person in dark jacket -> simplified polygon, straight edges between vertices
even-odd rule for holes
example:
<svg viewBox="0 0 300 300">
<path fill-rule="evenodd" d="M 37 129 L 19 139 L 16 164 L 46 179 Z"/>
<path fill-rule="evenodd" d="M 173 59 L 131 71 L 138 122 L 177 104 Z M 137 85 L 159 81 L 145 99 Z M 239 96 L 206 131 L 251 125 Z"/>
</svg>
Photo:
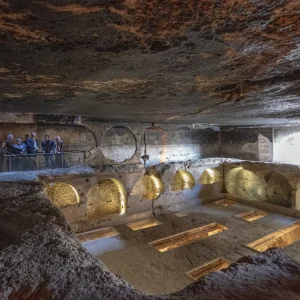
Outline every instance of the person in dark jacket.
<svg viewBox="0 0 300 300">
<path fill-rule="evenodd" d="M 2 141 L 4 140 L 0 141 L 0 172 L 4 172 L 8 171 L 8 161 L 7 154 L 6 141 Z"/>
<path fill-rule="evenodd" d="M 26 146 L 27 142 L 30 138 L 31 137 L 27 134 L 26 133 L 25 138 L 23 142 Z"/>
<path fill-rule="evenodd" d="M 54 154 L 55 150 L 55 143 L 51 140 L 50 139 L 49 135 L 45 135 L 45 139 L 42 143 L 42 150 L 44 154 L 45 158 L 46 166 L 48 168 L 55 168 Z"/>
<path fill-rule="evenodd" d="M 32 132 L 30 137 L 31 138 L 25 141 L 26 146 L 27 154 L 33 155 L 38 153 L 39 146 L 39 142 L 36 138 L 36 133 L 34 132 Z"/>
<path fill-rule="evenodd" d="M 28 169 L 32 170 L 37 169 L 38 169 L 38 158 L 36 157 L 38 153 L 39 147 L 39 142 L 36 138 L 36 134 L 37 133 L 33 132 L 30 134 L 30 138 L 25 141 L 26 149 L 28 156 Z"/>
</svg>

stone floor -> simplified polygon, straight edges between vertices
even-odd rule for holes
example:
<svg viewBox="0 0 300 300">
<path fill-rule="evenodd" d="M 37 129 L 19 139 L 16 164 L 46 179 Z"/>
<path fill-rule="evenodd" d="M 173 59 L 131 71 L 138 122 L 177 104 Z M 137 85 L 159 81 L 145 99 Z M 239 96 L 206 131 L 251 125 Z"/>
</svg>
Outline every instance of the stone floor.
<svg viewBox="0 0 300 300">
<path fill-rule="evenodd" d="M 232 206 L 225 207 L 212 203 L 207 205 L 195 207 L 182 211 L 188 215 L 179 217 L 174 214 L 162 215 L 155 217 L 163 224 L 135 231 L 124 225 L 115 226 L 120 235 L 84 243 L 83 246 L 105 263 L 109 270 L 121 276 L 136 288 L 150 294 L 163 294 L 175 292 L 187 286 L 192 282 L 184 273 L 220 256 L 234 262 L 243 256 L 251 255 L 255 252 L 243 246 L 273 232 L 286 227 L 298 220 L 293 218 L 273 213 L 269 213 L 263 218 L 250 222 L 234 217 L 238 214 L 253 210 L 253 207 L 236 203 Z M 208 224 L 213 222 L 217 222 L 230 228 L 227 230 L 178 248 L 164 252 L 160 252 L 147 243 L 194 228 Z M 296 260 L 300 261 L 300 240 L 283 249 L 287 254 Z"/>
</svg>

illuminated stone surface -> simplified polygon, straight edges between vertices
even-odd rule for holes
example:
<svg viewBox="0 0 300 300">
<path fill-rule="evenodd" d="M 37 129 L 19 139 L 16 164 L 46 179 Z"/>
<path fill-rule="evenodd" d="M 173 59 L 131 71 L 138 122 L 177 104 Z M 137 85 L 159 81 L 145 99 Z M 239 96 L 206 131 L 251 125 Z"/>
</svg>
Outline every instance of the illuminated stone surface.
<svg viewBox="0 0 300 300">
<path fill-rule="evenodd" d="M 228 260 L 221 257 L 206 263 L 202 265 L 187 272 L 187 276 L 194 280 L 197 280 L 202 277 L 210 273 L 218 271 L 226 268 L 231 264 Z"/>
<path fill-rule="evenodd" d="M 121 214 L 125 213 L 126 209 L 126 204 L 127 200 L 126 193 L 125 189 L 122 183 L 115 179 L 111 178 L 102 180 L 97 184 L 90 189 L 87 196 L 88 200 L 87 212 L 88 218 L 95 218 L 110 214 Z"/>
<path fill-rule="evenodd" d="M 108 237 L 119 235 L 119 233 L 115 228 L 111 227 L 107 228 L 104 228 L 91 231 L 78 234 L 76 236 L 79 240 L 81 242 L 85 242 L 102 239 Z"/>
<path fill-rule="evenodd" d="M 235 201 L 233 201 L 226 199 L 220 199 L 222 200 L 218 200 L 214 202 L 215 204 L 226 207 L 233 206 L 235 203 Z"/>
<path fill-rule="evenodd" d="M 300 238 L 300 222 L 295 222 L 297 223 L 293 224 L 286 228 L 281 229 L 264 237 L 253 242 L 248 244 L 247 247 L 248 247 L 260 252 L 263 252 L 271 248 L 273 248 L 277 247 L 282 248 L 287 246 L 299 240 Z"/>
<path fill-rule="evenodd" d="M 176 213 L 174 215 L 180 218 L 183 217 L 188 216 L 188 213 L 180 212 Z"/>
<path fill-rule="evenodd" d="M 217 223 L 212 223 L 207 225 L 196 228 L 183 232 L 154 241 L 149 244 L 158 250 L 158 251 L 163 252 L 171 250 L 191 243 L 198 240 L 209 237 L 209 236 L 228 230 L 228 227 L 222 225 Z"/>
<path fill-rule="evenodd" d="M 144 175 L 142 181 L 143 181 L 144 191 L 143 198 L 149 200 L 156 200 L 164 190 L 164 185 L 162 181 L 158 176 L 154 175 Z"/>
<path fill-rule="evenodd" d="M 76 204 L 80 202 L 79 196 L 75 188 L 69 184 L 57 182 L 58 183 L 50 183 L 46 188 L 46 192 L 49 198 L 53 203 L 55 206 L 59 207 L 63 207 Z"/>
<path fill-rule="evenodd" d="M 151 219 L 147 219 L 133 222 L 125 224 L 129 227 L 129 228 L 135 231 L 151 227 L 156 226 L 162 224 L 161 222 L 153 218 L 149 218 Z"/>
<path fill-rule="evenodd" d="M 236 167 L 227 172 L 226 176 L 225 181 L 227 192 L 242 199 L 263 201 L 272 203 L 287 207 L 291 207 L 292 188 L 286 178 L 281 174 L 275 171 L 271 170 L 262 172 L 257 167 L 257 174 L 253 171 L 246 170 L 242 167 Z M 262 176 L 263 173 L 266 176 Z"/>
<path fill-rule="evenodd" d="M 235 217 L 240 218 L 249 222 L 251 222 L 264 217 L 268 214 L 267 213 L 263 211 L 259 210 L 252 210 L 254 211 L 250 211 L 243 213 L 242 213 L 235 215 Z"/>
<path fill-rule="evenodd" d="M 222 177 L 219 170 L 217 169 L 206 169 L 202 174 L 199 180 L 199 183 L 202 184 L 211 184 L 221 182 L 222 178 Z"/>
<path fill-rule="evenodd" d="M 252 172 L 245 169 L 241 167 L 237 168 L 234 168 L 227 173 L 225 181 L 227 190 L 230 194 L 235 195 L 241 198 L 252 200 L 259 200 L 264 201 L 267 196 L 267 192 L 265 183 L 263 179 L 257 176 Z"/>
<path fill-rule="evenodd" d="M 176 191 L 187 189 L 190 189 L 194 187 L 196 183 L 195 184 L 195 180 L 193 176 L 190 172 L 182 170 L 178 170 L 172 179 L 171 184 L 171 190 Z"/>
</svg>

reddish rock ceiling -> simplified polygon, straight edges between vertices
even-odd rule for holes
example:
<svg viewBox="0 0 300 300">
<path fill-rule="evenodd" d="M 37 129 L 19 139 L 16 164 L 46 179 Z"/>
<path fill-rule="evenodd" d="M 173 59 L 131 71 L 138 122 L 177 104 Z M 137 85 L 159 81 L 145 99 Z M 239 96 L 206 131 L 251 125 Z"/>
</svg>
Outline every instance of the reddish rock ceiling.
<svg viewBox="0 0 300 300">
<path fill-rule="evenodd" d="M 109 121 L 114 120 L 148 122 L 204 123 L 230 125 L 281 125 L 298 123 L 300 114 L 300 0 L 185 0 L 124 0 L 48 1 L 0 0 L 0 110 L 6 112 L 21 112 L 83 115 L 90 119 Z"/>
</svg>

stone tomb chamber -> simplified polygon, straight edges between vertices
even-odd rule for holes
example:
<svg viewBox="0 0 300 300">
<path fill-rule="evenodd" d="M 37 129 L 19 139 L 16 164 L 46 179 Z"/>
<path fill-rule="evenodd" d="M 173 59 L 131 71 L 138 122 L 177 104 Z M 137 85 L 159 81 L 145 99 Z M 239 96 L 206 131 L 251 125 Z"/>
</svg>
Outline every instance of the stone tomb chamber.
<svg viewBox="0 0 300 300">
<path fill-rule="evenodd" d="M 231 300 L 300 299 L 300 167 L 300 0 L 246 1 L 149 0 L 83 1 L 24 1 L 0 0 L 0 300 L 171 299 Z"/>
</svg>

